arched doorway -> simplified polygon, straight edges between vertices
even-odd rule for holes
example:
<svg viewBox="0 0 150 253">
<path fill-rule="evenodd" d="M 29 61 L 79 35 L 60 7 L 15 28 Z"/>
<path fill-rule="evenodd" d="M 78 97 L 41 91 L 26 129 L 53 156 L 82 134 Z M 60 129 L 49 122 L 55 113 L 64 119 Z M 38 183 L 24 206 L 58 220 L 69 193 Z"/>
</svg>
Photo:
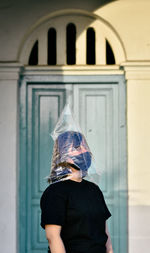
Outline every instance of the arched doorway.
<svg viewBox="0 0 150 253">
<path fill-rule="evenodd" d="M 125 55 L 122 44 L 114 30 L 103 20 L 91 14 L 79 11 L 65 11 L 54 14 L 40 24 L 35 25 L 34 29 L 26 39 L 20 51 L 20 60 L 25 65 L 22 75 L 20 86 L 20 202 L 20 246 L 21 252 L 31 253 L 38 252 L 42 253 L 46 252 L 47 244 L 44 232 L 40 227 L 40 215 L 39 200 L 41 195 L 47 184 L 45 178 L 49 173 L 51 154 L 53 143 L 49 135 L 53 128 L 66 102 L 70 102 L 76 117 L 80 123 L 81 127 L 89 142 L 97 164 L 101 171 L 102 176 L 97 182 L 104 193 L 108 205 L 112 213 L 112 218 L 109 223 L 114 249 L 115 252 L 127 253 L 127 202 L 126 161 L 126 99 L 125 82 L 123 73 L 119 66 L 120 63 L 125 60 Z"/>
</svg>

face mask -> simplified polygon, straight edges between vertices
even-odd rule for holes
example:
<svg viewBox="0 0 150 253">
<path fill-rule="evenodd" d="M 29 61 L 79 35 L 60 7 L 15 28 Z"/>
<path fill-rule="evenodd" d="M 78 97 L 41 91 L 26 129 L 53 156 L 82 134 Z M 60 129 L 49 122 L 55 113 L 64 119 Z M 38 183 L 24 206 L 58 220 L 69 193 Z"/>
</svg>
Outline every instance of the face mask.
<svg viewBox="0 0 150 253">
<path fill-rule="evenodd" d="M 84 172 L 88 172 L 87 171 L 91 164 L 91 154 L 88 152 L 84 152 L 86 153 L 81 153 L 80 155 L 69 157 L 73 160 L 73 164 L 77 166 L 78 168 Z"/>
<path fill-rule="evenodd" d="M 87 171 L 91 164 L 91 155 L 89 151 L 89 148 L 84 137 L 81 133 L 77 132 L 69 131 L 62 134 L 58 137 L 58 142 L 59 158 L 57 162 L 57 163 L 60 162 L 60 163 L 65 162 L 76 165 L 79 169 L 83 171 Z"/>
<path fill-rule="evenodd" d="M 77 171 L 79 170 L 81 174 L 81 177 L 85 177 L 87 174 L 88 168 L 90 167 L 91 163 L 91 153 L 89 149 L 88 145 L 84 137 L 81 133 L 72 131 L 68 131 L 59 135 L 56 141 L 55 142 L 53 155 L 52 160 L 52 164 L 51 175 L 50 177 L 54 183 L 54 180 L 58 182 L 59 181 L 65 180 L 70 178 L 72 173 L 71 169 L 68 169 L 68 168 L 67 164 L 72 165 L 76 167 Z"/>
</svg>

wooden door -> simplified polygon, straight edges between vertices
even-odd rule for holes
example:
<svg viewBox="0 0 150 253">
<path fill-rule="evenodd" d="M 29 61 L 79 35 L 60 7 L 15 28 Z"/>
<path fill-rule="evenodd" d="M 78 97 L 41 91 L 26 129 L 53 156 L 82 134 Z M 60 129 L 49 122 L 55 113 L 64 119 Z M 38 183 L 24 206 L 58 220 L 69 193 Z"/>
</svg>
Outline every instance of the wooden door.
<svg viewBox="0 0 150 253">
<path fill-rule="evenodd" d="M 127 193 L 125 163 L 126 159 L 125 148 L 125 116 L 124 91 L 121 83 L 101 83 L 93 84 L 85 83 L 83 84 L 74 85 L 74 112 L 87 139 L 95 160 L 95 166 L 97 173 L 93 172 L 92 179 L 93 177 L 95 183 L 97 183 L 104 193 L 105 199 L 113 217 L 108 222 L 110 232 L 114 250 L 114 252 L 126 252 L 127 248 Z"/>
<path fill-rule="evenodd" d="M 46 253 L 47 247 L 47 242 L 45 238 L 45 233 L 40 226 L 40 210 L 39 201 L 42 193 L 48 185 L 45 178 L 49 173 L 53 143 L 50 133 L 53 129 L 64 106 L 66 101 L 70 101 L 76 118 L 79 122 L 92 150 L 96 162 L 96 166 L 101 173 L 101 177 L 95 177 L 95 181 L 100 187 L 104 193 L 108 205 L 112 213 L 112 217 L 109 222 L 109 226 L 113 242 L 114 252 L 118 252 L 127 253 L 127 204 L 126 197 L 127 193 L 126 182 L 126 162 L 125 107 L 125 87 L 124 80 L 120 77 L 115 78 L 115 81 L 109 81 L 105 78 L 98 77 L 99 82 L 90 81 L 89 76 L 86 81 L 79 82 L 53 83 L 30 82 L 26 81 L 22 82 L 20 89 L 20 179 L 19 190 L 20 194 L 19 207 L 20 207 L 19 228 L 20 252 L 25 253 Z"/>
</svg>

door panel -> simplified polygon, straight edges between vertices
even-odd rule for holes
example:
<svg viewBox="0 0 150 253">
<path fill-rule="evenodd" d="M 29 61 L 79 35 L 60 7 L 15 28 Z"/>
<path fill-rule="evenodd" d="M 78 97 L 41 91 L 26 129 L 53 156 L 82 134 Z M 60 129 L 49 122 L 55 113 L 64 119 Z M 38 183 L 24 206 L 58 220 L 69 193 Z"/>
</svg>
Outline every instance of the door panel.
<svg viewBox="0 0 150 253">
<path fill-rule="evenodd" d="M 94 177 L 94 182 L 97 183 L 102 190 L 105 196 L 106 201 L 112 214 L 113 218 L 109 220 L 109 228 L 111 235 L 113 245 L 116 253 L 119 249 L 119 222 L 118 218 L 119 214 L 119 202 L 118 195 L 115 191 L 115 187 L 118 183 L 119 174 L 118 159 L 116 155 L 118 152 L 118 135 L 119 117 L 118 110 L 119 106 L 118 101 L 118 86 L 109 84 L 105 85 L 101 84 L 84 85 L 74 85 L 74 96 L 79 99 L 74 99 L 75 105 L 74 103 L 75 113 L 77 116 L 84 133 L 87 138 L 90 147 L 95 161 L 95 165 L 97 172 Z"/>
<path fill-rule="evenodd" d="M 125 96 L 124 82 L 118 78 L 118 81 L 113 84 L 107 82 L 91 83 L 76 83 L 56 84 L 50 83 L 22 82 L 20 90 L 20 178 L 20 252 L 25 253 L 46 253 L 47 247 L 47 241 L 45 238 L 45 232 L 40 226 L 40 210 L 39 201 L 42 193 L 48 185 L 45 178 L 49 173 L 53 145 L 53 141 L 50 135 L 66 102 L 69 101 L 72 106 L 75 116 L 81 127 L 87 139 L 95 160 L 95 165 L 100 173 L 100 178 L 95 174 L 94 180 L 101 188 L 105 196 L 106 201 L 112 213 L 112 217 L 109 221 L 109 226 L 112 238 L 114 248 L 114 252 L 119 252 L 126 253 L 127 245 L 126 238 L 127 240 L 127 218 L 126 183 L 125 176 L 121 177 L 120 174 L 125 175 L 124 159 L 125 149 L 125 132 L 125 125 L 122 124 L 122 113 L 125 114 L 125 105 L 121 97 Z M 26 200 L 24 204 L 23 198 Z"/>
<path fill-rule="evenodd" d="M 46 91 L 37 89 L 32 89 L 33 109 L 30 106 L 31 106 L 29 101 L 29 110 L 32 115 L 32 127 L 31 125 L 32 131 L 32 141 L 31 145 L 32 145 L 31 171 L 32 175 L 31 174 L 32 182 L 31 198 L 32 212 L 31 214 L 32 224 L 29 218 L 29 227 L 31 224 L 31 235 L 33 235 L 32 240 L 32 246 L 34 250 L 41 248 L 46 241 L 45 236 L 45 232 L 39 227 L 40 218 L 39 199 L 42 193 L 47 186 L 46 177 L 48 174 L 48 170 L 50 167 L 51 155 L 52 151 L 53 143 L 52 139 L 50 138 L 50 134 L 56 122 L 57 122 L 58 116 L 63 107 L 65 90 L 59 91 L 51 89 Z M 36 225 L 38 227 L 35 229 Z"/>
<path fill-rule="evenodd" d="M 63 85 L 58 85 L 42 86 L 34 84 L 35 85 L 27 85 L 27 128 L 28 126 L 27 137 L 28 149 L 27 160 L 28 165 L 27 168 L 27 179 L 28 177 L 27 186 L 27 214 L 28 212 L 27 221 L 27 252 L 46 252 L 45 248 L 47 248 L 47 241 L 45 237 L 45 232 L 40 226 L 40 210 L 39 201 L 42 193 L 47 186 L 47 182 L 46 178 L 49 174 L 51 161 L 51 157 L 53 146 L 53 141 L 50 135 L 65 104 L 66 98 L 66 89 Z"/>
<path fill-rule="evenodd" d="M 95 165 L 98 170 L 101 174 L 101 177 L 95 179 L 99 185 L 101 183 L 101 187 L 104 193 L 111 196 L 112 190 L 107 190 L 108 188 L 112 189 L 112 179 L 108 176 L 108 172 L 112 174 L 112 168 L 113 170 L 112 161 L 112 136 L 113 116 L 112 112 L 113 108 L 113 95 L 114 97 L 113 90 L 116 92 L 118 91 L 112 86 L 106 86 L 96 84 L 98 85 L 78 85 L 74 86 L 74 96 L 79 98 L 73 100 L 77 102 L 75 102 L 74 106 L 75 110 L 75 114 L 79 121 L 84 133 L 87 138 L 92 152 L 95 159 Z M 106 172 L 107 176 L 103 176 Z M 116 110 L 114 107 L 114 111 Z"/>
</svg>

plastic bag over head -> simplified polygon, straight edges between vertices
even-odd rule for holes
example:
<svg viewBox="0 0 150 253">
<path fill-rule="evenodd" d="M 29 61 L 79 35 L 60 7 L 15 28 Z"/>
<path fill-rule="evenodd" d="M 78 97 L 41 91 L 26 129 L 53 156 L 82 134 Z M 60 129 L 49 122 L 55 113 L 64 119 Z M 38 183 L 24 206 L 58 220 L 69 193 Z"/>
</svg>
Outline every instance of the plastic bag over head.
<svg viewBox="0 0 150 253">
<path fill-rule="evenodd" d="M 55 127 L 55 128 L 51 134 L 52 137 L 54 141 L 57 139 L 60 134 L 65 132 L 68 131 L 72 131 L 79 132 L 81 131 L 79 126 L 78 125 L 75 121 L 72 114 L 70 107 L 70 105 L 68 104 L 66 104 L 63 110 Z"/>
<path fill-rule="evenodd" d="M 48 179 L 49 182 L 53 183 L 69 179 L 73 177 L 83 178 L 88 174 L 88 170 L 92 163 L 92 154 L 86 141 L 86 140 L 79 127 L 75 122 L 72 115 L 69 105 L 67 104 L 64 109 L 58 121 L 54 130 L 51 135 L 54 141 L 54 145 L 52 157 L 51 170 L 50 175 Z"/>
</svg>

